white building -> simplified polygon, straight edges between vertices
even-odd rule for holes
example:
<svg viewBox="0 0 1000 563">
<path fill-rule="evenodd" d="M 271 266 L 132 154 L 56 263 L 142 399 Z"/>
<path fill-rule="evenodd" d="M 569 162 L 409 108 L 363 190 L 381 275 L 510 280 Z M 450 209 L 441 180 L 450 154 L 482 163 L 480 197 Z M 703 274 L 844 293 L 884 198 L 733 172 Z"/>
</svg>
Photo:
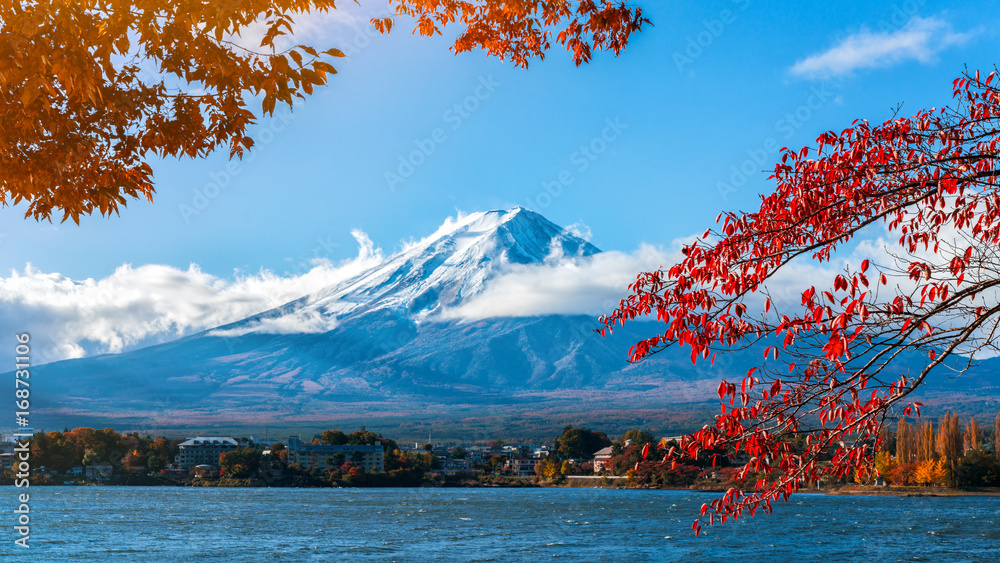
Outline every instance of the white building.
<svg viewBox="0 0 1000 563">
<path fill-rule="evenodd" d="M 239 446 L 235 439 L 228 437 L 193 437 L 179 444 L 180 451 L 176 461 L 181 471 L 187 471 L 196 466 L 204 464 L 219 466 L 221 453 L 236 450 Z"/>
<path fill-rule="evenodd" d="M 298 437 L 290 437 L 287 446 L 289 464 L 296 464 L 307 469 L 317 468 L 326 469 L 333 465 L 329 462 L 339 454 L 343 456 L 343 462 L 352 462 L 363 468 L 365 472 L 384 472 L 384 449 L 382 445 L 339 445 L 303 444 Z"/>
</svg>

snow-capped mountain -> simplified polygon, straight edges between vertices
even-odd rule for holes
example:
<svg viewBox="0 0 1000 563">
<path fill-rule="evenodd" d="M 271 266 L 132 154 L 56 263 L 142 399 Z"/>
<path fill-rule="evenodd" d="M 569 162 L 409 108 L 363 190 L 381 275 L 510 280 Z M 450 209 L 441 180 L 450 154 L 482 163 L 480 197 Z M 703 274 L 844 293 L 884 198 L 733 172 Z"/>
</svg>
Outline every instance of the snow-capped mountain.
<svg viewBox="0 0 1000 563">
<path fill-rule="evenodd" d="M 434 233 L 408 245 L 357 276 L 257 315 L 168 343 L 119 354 L 64 361 L 37 367 L 36 412 L 54 424 L 95 424 L 169 427 L 268 426 L 319 424 L 334 418 L 405 418 L 408 422 L 430 416 L 446 418 L 488 412 L 513 416 L 541 408 L 585 412 L 632 404 L 634 397 L 658 388 L 656 362 L 630 367 L 626 361 L 626 349 L 640 337 L 639 326 L 614 333 L 616 338 L 604 340 L 594 333 L 596 319 L 584 316 L 509 317 L 460 322 L 445 314 L 483 292 L 490 282 L 513 265 L 541 264 L 567 256 L 589 257 L 601 251 L 532 211 L 518 208 L 472 214 L 448 221 Z M 703 393 L 696 382 L 673 388 L 672 394 L 693 398 Z"/>
<path fill-rule="evenodd" d="M 549 436 L 565 424 L 588 424 L 613 432 L 618 428 L 643 427 L 675 433 L 710 421 L 718 379 L 740 377 L 761 355 L 752 349 L 721 356 L 712 368 L 704 363 L 693 366 L 686 351 L 663 353 L 635 366 L 626 362 L 627 347 L 659 329 L 652 323 L 632 322 L 605 339 L 594 333 L 599 323 L 592 317 L 555 315 L 458 321 L 445 313 L 480 294 L 512 265 L 540 264 L 563 255 L 592 256 L 600 250 L 533 212 L 519 208 L 473 214 L 448 222 L 432 235 L 410 244 L 359 275 L 252 317 L 171 342 L 125 353 L 58 362 L 33 368 L 32 408 L 37 427 L 88 425 L 127 429 L 312 428 L 364 424 L 399 437 L 426 434 L 427 424 L 444 425 L 466 439 L 489 439 L 510 434 L 510 428 L 535 428 L 521 436 Z M 997 385 L 994 369 L 973 382 L 978 390 Z M 463 435 L 461 430 L 476 427 L 483 434 Z"/>
<path fill-rule="evenodd" d="M 510 263 L 523 264 L 540 263 L 553 254 L 587 256 L 600 252 L 596 247 L 566 232 L 537 213 L 521 208 L 506 211 L 493 211 L 468 215 L 454 223 L 448 223 L 437 232 L 393 255 L 381 265 L 347 282 L 327 289 L 311 297 L 312 301 L 305 309 L 340 318 L 361 311 L 385 308 L 404 312 L 419 321 L 482 291 L 487 280 L 499 273 Z"/>
<path fill-rule="evenodd" d="M 589 256 L 600 252 L 596 247 L 562 229 L 539 214 L 516 206 L 512 209 L 473 213 L 445 223 L 438 231 L 419 241 L 407 245 L 375 267 L 353 278 L 264 313 L 210 332 L 214 336 L 239 336 L 244 334 L 273 332 L 274 327 L 287 327 L 302 319 L 319 320 L 332 329 L 338 321 L 350 316 L 382 309 L 389 310 L 418 322 L 430 319 L 480 293 L 490 279 L 503 272 L 509 264 L 533 264 L 564 256 Z"/>
</svg>

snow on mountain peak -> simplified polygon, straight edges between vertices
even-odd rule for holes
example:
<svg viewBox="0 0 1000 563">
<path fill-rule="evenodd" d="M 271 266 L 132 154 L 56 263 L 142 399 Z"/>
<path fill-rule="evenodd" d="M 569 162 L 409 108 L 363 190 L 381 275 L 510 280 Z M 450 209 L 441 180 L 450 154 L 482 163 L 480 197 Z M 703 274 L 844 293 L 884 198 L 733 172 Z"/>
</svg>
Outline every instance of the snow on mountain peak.
<svg viewBox="0 0 1000 563">
<path fill-rule="evenodd" d="M 542 215 L 520 207 L 473 213 L 448 219 L 430 236 L 405 245 L 402 250 L 386 258 L 383 262 L 353 278 L 325 289 L 305 299 L 307 311 L 315 311 L 326 317 L 342 318 L 353 313 L 388 308 L 420 321 L 444 307 L 454 307 L 464 299 L 481 291 L 487 280 L 502 272 L 507 264 L 543 263 L 551 255 L 578 255 L 587 256 L 600 252 L 596 247 L 547 220 Z"/>
</svg>

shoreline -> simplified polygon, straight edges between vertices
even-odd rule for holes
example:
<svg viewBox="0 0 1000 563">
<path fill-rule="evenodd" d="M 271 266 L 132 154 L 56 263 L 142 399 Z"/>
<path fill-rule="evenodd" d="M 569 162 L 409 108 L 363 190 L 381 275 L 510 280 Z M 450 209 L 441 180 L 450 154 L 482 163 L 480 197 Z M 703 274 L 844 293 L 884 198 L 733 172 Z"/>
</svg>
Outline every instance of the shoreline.
<svg viewBox="0 0 1000 563">
<path fill-rule="evenodd" d="M 728 490 L 727 486 L 660 487 L 638 486 L 634 487 L 615 485 L 613 481 L 609 483 L 603 483 L 596 479 L 592 482 L 558 483 L 533 481 L 471 484 L 467 481 L 454 483 L 431 481 L 412 486 L 364 486 L 338 487 L 285 484 L 274 484 L 226 481 L 174 482 L 154 482 L 112 483 L 90 482 L 60 483 L 32 483 L 33 486 L 48 487 L 159 487 L 255 489 L 264 488 L 300 488 L 305 489 L 328 488 L 355 489 L 406 488 L 476 489 L 483 488 L 516 488 L 561 489 L 572 488 L 669 491 L 723 494 Z M 794 495 L 846 496 L 925 497 L 1000 497 L 1000 487 L 964 488 L 843 485 L 824 489 L 802 489 Z M 14 484 L 3 483 L 8 488 Z"/>
<path fill-rule="evenodd" d="M 872 486 L 852 486 L 846 485 L 839 488 L 822 491 L 815 494 L 822 494 L 838 496 L 882 496 L 905 497 L 1000 497 L 1000 487 L 955 488 L 937 487 L 911 487 L 889 486 L 882 487 Z M 807 494 L 803 491 L 796 494 Z"/>
</svg>

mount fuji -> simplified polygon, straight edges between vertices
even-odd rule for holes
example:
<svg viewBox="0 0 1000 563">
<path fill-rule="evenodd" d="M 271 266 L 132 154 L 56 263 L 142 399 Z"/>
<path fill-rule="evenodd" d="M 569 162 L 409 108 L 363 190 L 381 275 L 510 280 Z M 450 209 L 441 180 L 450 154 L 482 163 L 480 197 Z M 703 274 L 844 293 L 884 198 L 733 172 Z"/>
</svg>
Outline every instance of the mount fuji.
<svg viewBox="0 0 1000 563">
<path fill-rule="evenodd" d="M 404 435 L 478 428 L 484 438 L 510 434 L 510 424 L 523 429 L 536 427 L 544 434 L 567 423 L 656 425 L 675 415 L 659 410 L 668 403 L 698 402 L 711 397 L 711 383 L 689 363 L 664 357 L 633 366 L 626 363 L 627 348 L 651 329 L 641 323 L 622 329 L 606 340 L 595 333 L 597 319 L 586 315 L 554 315 L 467 320 L 454 312 L 483 295 L 490 283 L 514 267 L 542 264 L 560 257 L 592 257 L 601 250 L 528 209 L 515 209 L 475 213 L 444 224 L 437 232 L 396 252 L 357 276 L 256 315 L 163 344 L 121 353 L 62 361 L 35 367 L 32 394 L 36 426 L 107 425 L 120 429 L 316 428 L 357 423 Z"/>
<path fill-rule="evenodd" d="M 333 327 L 340 320 L 362 316 L 377 311 L 391 312 L 416 324 L 429 320 L 441 320 L 446 311 L 457 308 L 482 291 L 488 282 L 504 272 L 512 264 L 537 264 L 558 256 L 590 256 L 601 251 L 589 243 L 565 231 L 538 214 L 521 208 L 511 210 L 476 213 L 446 223 L 436 232 L 419 242 L 411 243 L 378 265 L 355 277 L 272 310 L 209 333 L 218 336 L 231 336 L 276 329 L 287 323 L 301 321 Z"/>
<path fill-rule="evenodd" d="M 210 430 L 313 429 L 364 425 L 397 437 L 450 436 L 469 440 L 502 437 L 549 437 L 565 424 L 587 424 L 610 432 L 642 426 L 667 433 L 688 430 L 711 420 L 716 385 L 721 378 L 737 379 L 761 356 L 753 349 L 722 355 L 712 368 L 703 362 L 694 367 L 685 351 L 662 353 L 634 366 L 626 362 L 628 346 L 658 330 L 652 323 L 635 322 L 618 329 L 607 339 L 596 334 L 597 319 L 586 315 L 496 316 L 473 320 L 455 312 L 475 301 L 489 298 L 488 287 L 512 268 L 540 265 L 563 256 L 586 260 L 600 253 L 596 247 L 529 210 L 518 208 L 472 214 L 447 223 L 432 235 L 408 245 L 357 276 L 251 317 L 162 344 L 127 352 L 57 362 L 32 368 L 32 412 L 36 427 L 111 426 L 119 430 Z"/>
</svg>

